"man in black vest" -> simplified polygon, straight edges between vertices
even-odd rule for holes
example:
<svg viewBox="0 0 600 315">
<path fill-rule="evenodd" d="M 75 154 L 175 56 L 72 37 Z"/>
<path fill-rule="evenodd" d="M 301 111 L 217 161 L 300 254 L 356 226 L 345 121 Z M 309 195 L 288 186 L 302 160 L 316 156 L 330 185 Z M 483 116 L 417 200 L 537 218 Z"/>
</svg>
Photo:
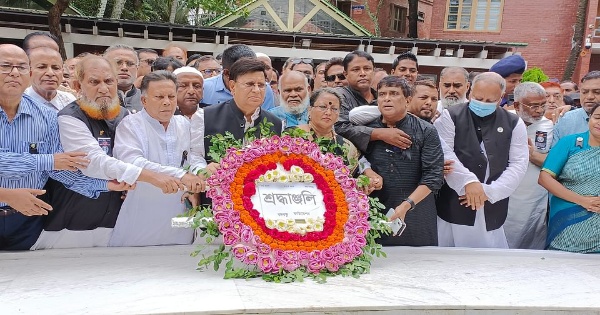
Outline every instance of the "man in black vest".
<svg viewBox="0 0 600 315">
<path fill-rule="evenodd" d="M 244 139 L 245 132 L 252 127 L 256 126 L 265 119 L 273 124 L 271 131 L 279 136 L 283 128 L 282 121 L 274 115 L 262 109 L 261 105 L 264 101 L 266 90 L 266 67 L 264 63 L 255 58 L 242 58 L 232 65 L 229 72 L 229 87 L 234 99 L 222 103 L 206 107 L 196 112 L 191 118 L 191 138 L 190 169 L 194 174 L 200 170 L 206 168 L 209 174 L 217 170 L 219 166 L 215 163 L 210 163 L 207 168 L 208 153 L 210 146 L 210 140 L 207 136 L 230 132 L 237 139 Z M 257 137 L 259 136 L 257 127 Z"/>
<path fill-rule="evenodd" d="M 86 153 L 90 163 L 83 174 L 93 177 L 124 182 L 133 186 L 137 180 L 147 182 L 162 189 L 166 193 L 175 192 L 184 185 L 178 179 L 146 170 L 138 166 L 120 161 L 112 157 L 116 127 L 129 111 L 120 106 L 117 90 L 117 71 L 110 61 L 102 57 L 90 55 L 79 62 L 76 69 L 75 87 L 79 92 L 79 98 L 59 112 L 58 117 L 61 142 L 64 148 L 74 149 Z M 49 215 L 45 223 L 44 230 L 32 249 L 78 247 L 107 246 L 122 203 L 122 192 L 109 192 L 101 193 L 98 199 L 91 199 L 68 190 L 63 184 L 55 181 L 48 185 L 50 203 L 54 209 Z"/>
<path fill-rule="evenodd" d="M 528 164 L 528 144 L 525 124 L 515 115 L 504 110 L 498 106 L 502 99 L 506 86 L 505 80 L 499 74 L 487 72 L 479 75 L 474 79 L 469 103 L 454 106 L 444 111 L 442 115 L 434 124 L 442 140 L 448 145 L 444 152 L 445 159 L 454 160 L 454 171 L 446 176 L 447 183 L 441 189 L 436 202 L 438 213 L 438 241 L 440 246 L 483 247 L 508 248 L 503 226 L 506 219 L 508 207 L 508 198 L 519 185 L 525 174 Z"/>
</svg>

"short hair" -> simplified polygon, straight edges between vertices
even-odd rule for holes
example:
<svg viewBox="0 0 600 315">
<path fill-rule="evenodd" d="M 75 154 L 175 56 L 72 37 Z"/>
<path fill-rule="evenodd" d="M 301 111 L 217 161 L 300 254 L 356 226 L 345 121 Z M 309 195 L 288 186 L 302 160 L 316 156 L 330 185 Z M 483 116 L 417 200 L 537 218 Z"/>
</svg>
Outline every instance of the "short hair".
<svg viewBox="0 0 600 315">
<path fill-rule="evenodd" d="M 81 59 L 86 57 L 87 56 L 92 54 L 88 52 L 83 52 L 74 57 L 75 58 Z"/>
<path fill-rule="evenodd" d="M 377 67 L 379 68 L 374 68 L 373 72 L 375 73 L 380 72 L 386 72 L 387 75 L 387 71 L 385 69 L 381 68 Z"/>
<path fill-rule="evenodd" d="M 416 91 L 416 87 L 419 86 L 424 86 L 435 89 L 437 90 L 437 86 L 436 86 L 434 81 L 426 79 L 422 80 L 418 80 L 414 82 L 413 87 L 413 91 Z M 414 96 L 414 93 L 413 94 Z"/>
<path fill-rule="evenodd" d="M 202 55 L 200 54 L 192 54 L 192 55 L 188 57 L 185 64 L 188 65 L 191 63 L 189 62 L 195 61 L 202 57 Z"/>
<path fill-rule="evenodd" d="M 267 70 L 267 66 L 261 61 L 255 58 L 241 58 L 234 63 L 229 70 L 229 79 L 235 81 L 239 77 L 248 73 L 261 72 L 265 75 L 266 80 L 266 75 L 265 71 Z"/>
<path fill-rule="evenodd" d="M 470 82 L 469 77 L 469 72 L 465 69 L 461 67 L 458 67 L 455 66 L 451 67 L 447 67 L 443 68 L 440 74 L 440 79 L 446 75 L 450 73 L 459 72 L 464 76 L 465 82 Z"/>
<path fill-rule="evenodd" d="M 221 61 L 222 59 L 223 54 L 221 53 L 220 53 L 216 55 L 215 58 L 216 60 Z"/>
<path fill-rule="evenodd" d="M 315 64 L 314 70 L 313 68 L 315 74 L 317 73 L 317 69 L 322 66 L 326 66 L 326 65 L 328 61 L 324 61 L 326 62 L 322 62 L 316 65 Z M 325 71 L 325 67 L 323 70 Z"/>
<path fill-rule="evenodd" d="M 31 58 L 32 53 L 35 51 L 42 51 L 55 53 L 57 55 L 61 58 L 61 62 L 62 62 L 62 58 L 61 53 L 51 48 L 45 46 L 43 47 L 38 47 L 34 49 L 26 51 L 27 56 L 30 58 Z"/>
<path fill-rule="evenodd" d="M 242 44 L 237 44 L 227 48 L 223 51 L 222 60 L 222 67 L 225 69 L 230 69 L 233 65 L 235 63 L 242 58 L 256 58 L 256 54 L 254 52 L 249 46 Z"/>
<path fill-rule="evenodd" d="M 115 44 L 110 46 L 104 51 L 103 55 L 105 58 L 107 54 L 112 51 L 119 50 L 126 50 L 131 51 L 134 55 L 137 63 L 139 64 L 139 58 L 137 53 L 134 48 L 128 45 L 120 44 Z"/>
<path fill-rule="evenodd" d="M 475 77 L 479 75 L 480 74 L 484 73 L 485 72 L 476 71 L 472 71 L 469 73 L 468 80 L 469 78 L 468 82 L 472 83 Z"/>
<path fill-rule="evenodd" d="M 600 79 L 600 71 L 596 70 L 588 72 L 581 80 L 581 83 L 585 82 L 589 80 L 598 79 Z"/>
<path fill-rule="evenodd" d="M 162 52 L 163 57 L 165 52 L 166 51 L 172 48 L 178 48 L 182 50 L 184 54 L 185 58 L 187 58 L 187 52 L 188 52 L 186 48 L 178 44 L 174 43 L 171 43 L 165 47 Z"/>
<path fill-rule="evenodd" d="M 341 102 L 342 97 L 341 96 L 335 89 L 328 87 L 323 87 L 312 92 L 312 93 L 309 99 L 309 103 L 311 107 L 313 107 L 318 99 L 324 94 L 330 94 L 335 96 L 338 100 L 341 106 L 342 100 Z"/>
<path fill-rule="evenodd" d="M 404 52 L 396 57 L 392 64 L 392 69 L 395 69 L 401 60 L 409 59 L 410 60 L 414 61 L 416 64 L 417 70 L 418 68 L 418 61 L 416 55 L 410 52 Z"/>
<path fill-rule="evenodd" d="M 561 90 L 561 93 L 563 90 L 559 83 L 547 81 L 539 84 L 545 89 L 548 88 L 557 88 Z"/>
<path fill-rule="evenodd" d="M 374 63 L 374 58 L 368 53 L 360 50 L 356 50 L 346 55 L 343 60 L 343 66 L 345 71 L 347 71 L 348 67 L 348 66 L 355 58 L 360 57 L 364 58 L 371 62 L 374 68 L 375 61 Z"/>
<path fill-rule="evenodd" d="M 591 116 L 596 110 L 597 109 L 600 107 L 600 103 L 595 103 L 592 107 L 589 113 L 588 112 L 588 116 L 592 117 Z"/>
<path fill-rule="evenodd" d="M 291 75 L 301 75 L 304 79 L 305 87 L 309 87 L 310 85 L 309 78 L 304 73 L 294 70 L 292 70 L 283 75 L 282 76 L 278 81 L 278 87 L 281 92 L 282 88 L 282 84 L 283 80 L 282 79 Z"/>
<path fill-rule="evenodd" d="M 573 84 L 575 90 L 577 91 L 579 89 L 577 84 L 574 82 L 570 80 L 563 80 L 565 81 L 561 81 L 560 84 L 567 83 Z"/>
<path fill-rule="evenodd" d="M 33 37 L 44 36 L 51 39 L 58 44 L 58 38 L 54 35 L 48 32 L 38 31 L 27 34 L 23 39 L 22 48 L 22 49 L 27 52 L 30 48 L 30 42 Z"/>
<path fill-rule="evenodd" d="M 195 62 L 193 66 L 195 67 L 193 68 L 197 68 L 201 62 L 208 61 L 212 60 L 218 62 L 215 57 L 214 57 L 211 55 L 206 55 L 199 57 Z"/>
<path fill-rule="evenodd" d="M 506 90 L 506 80 L 498 74 L 494 72 L 485 72 L 476 76 L 473 80 L 472 85 L 472 90 L 473 88 L 477 82 L 485 80 L 490 80 L 498 84 L 500 84 L 499 85 L 501 89 L 501 93 L 504 94 Z"/>
<path fill-rule="evenodd" d="M 377 86 L 377 90 L 378 90 L 383 87 L 400 87 L 405 98 L 413 95 L 413 89 L 411 85 L 408 81 L 403 78 L 396 76 L 391 75 L 386 77 L 385 77 L 379 82 Z"/>
<path fill-rule="evenodd" d="M 157 51 L 153 49 L 145 48 L 140 48 L 142 49 L 137 49 L 136 52 L 139 59 L 140 54 L 145 53 L 155 54 L 158 55 Z"/>
<path fill-rule="evenodd" d="M 270 60 L 272 59 L 266 54 L 261 52 L 257 52 L 255 53 L 257 58 L 260 57 L 266 57 Z"/>
<path fill-rule="evenodd" d="M 529 96 L 537 96 L 544 97 L 546 96 L 546 92 L 543 86 L 537 83 L 533 82 L 525 82 L 520 84 L 515 88 L 514 93 L 514 101 L 521 102 L 525 98 Z"/>
<path fill-rule="evenodd" d="M 337 65 L 344 67 L 343 59 L 340 57 L 333 57 L 326 63 L 325 68 L 325 74 L 326 76 L 328 71 L 332 66 Z"/>
<path fill-rule="evenodd" d="M 84 57 L 76 64 L 75 69 L 75 80 L 80 81 L 78 82 L 83 82 L 85 74 L 85 69 L 87 64 L 93 61 L 103 61 L 107 63 L 110 67 L 115 77 L 117 73 L 116 65 L 105 57 L 97 55 L 92 54 L 88 54 L 88 55 Z"/>
<path fill-rule="evenodd" d="M 171 72 L 164 70 L 160 70 L 158 71 L 154 71 L 144 76 L 141 83 L 140 87 L 141 93 L 142 95 L 146 95 L 150 82 L 154 82 L 168 80 L 172 81 L 176 86 L 177 82 L 177 77 Z"/>
<path fill-rule="evenodd" d="M 173 70 L 180 68 L 184 66 L 180 61 L 173 57 L 158 57 L 154 62 L 152 66 L 152 71 L 166 70 L 170 66 L 171 66 Z"/>
</svg>

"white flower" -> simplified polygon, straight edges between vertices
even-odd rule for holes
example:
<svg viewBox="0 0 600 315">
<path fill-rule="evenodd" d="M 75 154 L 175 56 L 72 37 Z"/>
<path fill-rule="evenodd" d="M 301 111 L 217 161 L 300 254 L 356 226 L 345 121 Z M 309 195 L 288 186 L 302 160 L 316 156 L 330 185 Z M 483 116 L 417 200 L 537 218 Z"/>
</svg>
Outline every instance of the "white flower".
<svg viewBox="0 0 600 315">
<path fill-rule="evenodd" d="M 314 232 L 315 230 L 314 224 L 307 224 L 305 227 L 306 232 Z"/>
<path fill-rule="evenodd" d="M 277 178 L 277 182 L 285 183 L 290 181 L 290 177 L 289 179 L 288 175 L 282 174 Z"/>
<path fill-rule="evenodd" d="M 291 166 L 290 170 L 291 174 L 300 174 L 298 175 L 304 174 L 304 170 L 301 167 L 297 166 Z"/>
<path fill-rule="evenodd" d="M 265 175 L 263 174 L 264 175 L 260 175 L 258 179 L 259 184 L 260 183 L 265 182 Z"/>
<path fill-rule="evenodd" d="M 303 174 L 303 181 L 306 182 L 313 182 L 314 180 L 314 178 L 312 174 Z"/>
<path fill-rule="evenodd" d="M 320 216 L 322 217 L 317 217 L 315 220 L 315 222 L 319 223 L 324 224 L 325 220 L 324 221 L 324 217 Z"/>
<path fill-rule="evenodd" d="M 285 220 L 277 220 L 276 222 L 276 226 L 278 230 L 283 231 L 285 231 L 288 225 L 287 224 Z"/>
<path fill-rule="evenodd" d="M 286 222 L 287 226 L 295 226 L 295 220 L 293 219 L 287 219 Z"/>
<path fill-rule="evenodd" d="M 276 228 L 276 223 L 275 221 L 271 219 L 267 219 L 266 221 L 265 219 L 265 224 L 267 228 L 272 229 Z"/>
<path fill-rule="evenodd" d="M 306 219 L 307 224 L 311 225 L 315 223 L 316 222 L 315 218 L 310 217 Z"/>
<path fill-rule="evenodd" d="M 315 231 L 323 231 L 323 224 L 321 223 L 317 223 L 319 222 L 315 223 L 314 228 Z"/>
<path fill-rule="evenodd" d="M 264 174 L 264 181 L 267 182 L 273 182 L 275 179 L 274 175 L 270 172 L 268 172 Z"/>
</svg>

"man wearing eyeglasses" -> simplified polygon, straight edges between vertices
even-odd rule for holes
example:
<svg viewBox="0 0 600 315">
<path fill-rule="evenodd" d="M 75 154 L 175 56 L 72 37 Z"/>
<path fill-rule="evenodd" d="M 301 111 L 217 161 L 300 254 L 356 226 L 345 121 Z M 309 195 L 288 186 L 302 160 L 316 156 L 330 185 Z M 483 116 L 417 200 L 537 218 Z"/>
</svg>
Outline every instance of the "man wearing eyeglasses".
<svg viewBox="0 0 600 315">
<path fill-rule="evenodd" d="M 308 77 L 311 82 L 314 80 L 314 70 L 313 59 L 309 58 L 300 58 L 292 57 L 294 58 L 289 58 L 284 66 L 284 71 L 286 68 L 288 72 L 293 70 L 303 73 Z"/>
<path fill-rule="evenodd" d="M 139 61 L 136 51 L 130 46 L 119 44 L 110 46 L 106 49 L 103 56 L 116 64 L 118 73 L 117 79 L 119 92 L 123 93 L 122 105 L 132 113 L 140 112 L 143 108 L 141 100 L 141 94 L 139 89 L 134 86 L 134 83 L 137 78 L 137 76 Z"/>
<path fill-rule="evenodd" d="M 531 82 L 526 82 L 517 86 L 514 91 L 514 106 L 516 114 L 521 118 L 527 127 L 529 154 L 529 164 L 524 179 L 509 199 L 508 212 L 504 228 L 509 248 L 534 249 L 545 249 L 547 230 L 546 225 L 548 191 L 538 184 L 538 178 L 551 144 L 553 125 L 552 121 L 543 116 L 548 106 L 545 89 L 541 85 Z"/>
<path fill-rule="evenodd" d="M 242 58 L 256 58 L 256 55 L 248 45 L 239 44 L 228 47 L 222 54 L 222 62 L 223 72 L 217 76 L 204 80 L 204 96 L 201 102 L 205 104 L 214 105 L 226 102 L 232 99 L 233 95 L 230 89 L 229 84 L 230 79 L 229 76 L 230 67 L 237 61 Z M 261 109 L 268 110 L 274 107 L 274 94 L 269 84 L 266 88 L 264 100 L 261 106 Z"/>
<path fill-rule="evenodd" d="M 206 55 L 199 58 L 195 61 L 194 66 L 202 75 L 204 79 L 206 79 L 220 75 L 222 71 L 221 65 L 214 57 L 210 55 Z"/>
<path fill-rule="evenodd" d="M 141 82 L 144 76 L 152 71 L 152 66 L 158 57 L 158 53 L 152 49 L 143 48 L 136 50 L 139 60 L 139 64 L 138 68 L 137 77 L 134 85 L 138 89 L 141 84 Z"/>
</svg>

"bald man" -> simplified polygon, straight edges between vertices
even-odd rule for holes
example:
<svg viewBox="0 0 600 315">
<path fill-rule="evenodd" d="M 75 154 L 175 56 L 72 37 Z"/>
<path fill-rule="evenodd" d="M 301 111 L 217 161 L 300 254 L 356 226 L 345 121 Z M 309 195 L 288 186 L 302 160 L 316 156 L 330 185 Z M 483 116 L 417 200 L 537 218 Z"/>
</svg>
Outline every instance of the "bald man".
<svg viewBox="0 0 600 315">
<path fill-rule="evenodd" d="M 440 190 L 436 202 L 438 213 L 438 237 L 440 246 L 509 248 L 503 228 L 508 209 L 508 198 L 515 190 L 523 179 L 528 167 L 528 144 L 527 131 L 524 123 L 518 116 L 506 111 L 499 106 L 506 88 L 506 82 L 499 74 L 489 72 L 478 75 L 473 81 L 470 102 L 449 107 L 434 123 L 440 137 L 448 146 L 444 149 L 445 159 L 454 160 L 454 171 L 446 175 L 446 183 Z"/>
<path fill-rule="evenodd" d="M 58 90 L 63 79 L 63 62 L 60 53 L 48 47 L 40 47 L 28 51 L 30 63 L 31 86 L 25 90 L 25 94 L 30 96 L 36 101 L 47 106 L 55 111 L 59 111 L 75 100 L 75 96 L 70 93 Z"/>
</svg>

